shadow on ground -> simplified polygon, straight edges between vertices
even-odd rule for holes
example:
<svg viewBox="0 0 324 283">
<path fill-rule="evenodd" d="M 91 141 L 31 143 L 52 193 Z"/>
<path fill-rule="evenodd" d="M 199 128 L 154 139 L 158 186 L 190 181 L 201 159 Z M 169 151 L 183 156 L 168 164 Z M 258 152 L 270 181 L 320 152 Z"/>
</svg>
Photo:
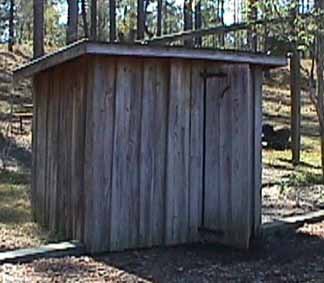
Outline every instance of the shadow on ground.
<svg viewBox="0 0 324 283">
<path fill-rule="evenodd" d="M 323 282 L 324 278 L 324 242 L 322 238 L 302 233 L 286 233 L 276 237 L 259 242 L 249 251 L 243 251 L 232 249 L 222 247 L 218 245 L 199 245 L 147 250 L 109 254 L 105 256 L 98 257 L 97 260 L 101 261 L 122 271 L 141 279 L 156 282 L 311 282 Z"/>
<path fill-rule="evenodd" d="M 9 163 L 15 163 L 20 167 L 25 170 L 30 170 L 31 166 L 31 151 L 25 148 L 18 145 L 17 144 L 15 140 L 6 138 L 0 131 L 0 152 L 2 152 L 4 148 L 9 146 L 9 153 L 7 157 Z"/>
<path fill-rule="evenodd" d="M 32 221 L 31 220 L 31 215 L 29 197 L 29 188 L 30 176 L 26 173 L 21 173 L 1 170 L 0 173 L 0 223 L 3 224 L 20 224 Z"/>
</svg>

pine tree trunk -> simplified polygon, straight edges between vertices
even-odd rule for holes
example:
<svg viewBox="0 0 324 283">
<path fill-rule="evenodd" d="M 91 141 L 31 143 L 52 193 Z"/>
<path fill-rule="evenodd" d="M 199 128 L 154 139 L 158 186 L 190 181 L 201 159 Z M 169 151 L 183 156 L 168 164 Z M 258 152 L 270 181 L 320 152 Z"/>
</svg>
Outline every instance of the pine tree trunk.
<svg viewBox="0 0 324 283">
<path fill-rule="evenodd" d="M 91 0 L 91 39 L 93 40 L 97 40 L 97 0 Z"/>
<path fill-rule="evenodd" d="M 165 0 L 165 2 L 162 8 L 163 12 L 162 12 L 164 20 L 163 21 L 163 32 L 161 33 L 167 34 L 169 33 L 168 24 L 168 2 L 169 1 Z"/>
<path fill-rule="evenodd" d="M 114 42 L 116 39 L 116 4 L 115 0 L 109 0 L 109 17 L 110 25 L 109 36 L 110 42 Z"/>
<path fill-rule="evenodd" d="M 222 26 L 224 26 L 225 25 L 224 18 L 225 11 L 224 6 L 224 0 L 221 0 L 220 11 L 220 21 Z M 220 43 L 221 47 L 225 48 L 225 35 L 223 31 L 219 36 Z"/>
<path fill-rule="evenodd" d="M 163 2 L 162 0 L 158 0 L 157 7 L 157 36 L 161 36 L 162 34 L 162 14 Z"/>
<path fill-rule="evenodd" d="M 81 0 L 81 6 L 82 16 L 84 32 L 85 37 L 88 38 L 89 36 L 89 31 L 87 19 L 87 5 L 86 0 Z"/>
<path fill-rule="evenodd" d="M 202 28 L 202 23 L 201 6 L 201 1 L 198 1 L 195 7 L 195 30 L 198 30 Z M 202 44 L 202 39 L 201 37 L 197 37 L 195 40 L 195 45 L 197 46 L 201 46 Z"/>
<path fill-rule="evenodd" d="M 316 57 L 316 62 L 317 84 L 317 99 L 319 111 L 318 112 L 323 115 L 319 115 L 320 125 L 321 152 L 321 161 L 323 180 L 324 178 L 324 117 L 324 80 L 323 74 L 324 68 L 324 56 L 323 52 L 324 48 L 324 37 L 323 33 L 319 32 L 318 31 L 316 43 L 317 44 Z M 324 0 L 317 0 L 317 5 L 323 12 L 324 8 Z M 324 26 L 323 20 L 321 20 L 319 25 L 320 30 L 323 30 Z"/>
<path fill-rule="evenodd" d="M 256 27 L 250 27 L 248 31 L 248 41 L 249 49 L 255 52 L 257 51 L 257 40 L 256 31 Z M 248 5 L 249 5 L 248 10 L 248 22 L 251 22 L 256 20 L 257 18 L 257 10 L 255 6 L 256 0 L 249 0 Z"/>
<path fill-rule="evenodd" d="M 290 80 L 291 93 L 291 137 L 292 157 L 292 161 L 293 165 L 298 165 L 300 161 L 300 145 L 301 141 L 300 124 L 300 117 L 301 107 L 300 103 L 301 97 L 301 87 L 300 82 L 301 78 L 300 71 L 300 55 L 295 46 L 290 62 L 290 75 L 291 81 Z"/>
<path fill-rule="evenodd" d="M 42 56 L 44 53 L 44 4 L 43 0 L 34 0 L 33 3 L 33 57 L 36 58 Z"/>
<path fill-rule="evenodd" d="M 184 3 L 183 9 L 184 19 L 184 30 L 192 30 L 193 26 L 192 15 L 192 0 L 185 0 Z M 192 46 L 192 40 L 190 39 L 184 41 L 184 45 L 188 47 Z"/>
<path fill-rule="evenodd" d="M 290 65 L 290 69 L 291 83 L 290 82 L 291 90 L 291 133 L 292 155 L 292 161 L 293 165 L 298 165 L 300 162 L 301 134 L 300 129 L 301 104 L 300 106 L 301 94 L 301 86 L 300 82 L 301 78 L 300 69 L 301 69 L 300 62 L 300 55 L 298 49 L 298 42 L 297 38 L 298 36 L 297 32 L 295 28 L 294 21 L 298 14 L 298 10 L 299 6 L 297 4 L 291 12 L 292 16 L 291 26 L 292 28 L 293 41 L 291 45 L 292 47 L 292 56 Z"/>
<path fill-rule="evenodd" d="M 78 1 L 76 0 L 68 0 L 68 20 L 67 33 L 66 40 L 67 44 L 71 43 L 77 40 L 78 38 Z"/>
<path fill-rule="evenodd" d="M 137 39 L 139 40 L 144 39 L 145 23 L 144 0 L 137 0 Z"/>
<path fill-rule="evenodd" d="M 10 4 L 9 19 L 9 34 L 8 49 L 11 53 L 13 51 L 14 39 L 14 12 L 15 4 L 14 0 L 10 0 Z"/>
</svg>

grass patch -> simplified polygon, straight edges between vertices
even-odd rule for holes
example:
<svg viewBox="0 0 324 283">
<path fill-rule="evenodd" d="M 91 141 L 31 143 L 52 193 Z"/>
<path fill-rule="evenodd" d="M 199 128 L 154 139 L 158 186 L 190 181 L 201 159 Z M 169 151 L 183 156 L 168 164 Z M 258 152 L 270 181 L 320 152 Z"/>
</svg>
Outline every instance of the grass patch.
<svg viewBox="0 0 324 283">
<path fill-rule="evenodd" d="M 289 175 L 285 181 L 283 182 L 282 186 L 295 187 L 307 186 L 310 185 L 323 184 L 323 179 L 322 175 L 318 174 L 315 174 L 311 172 L 302 172 L 304 171 L 295 173 L 293 173 Z"/>
<path fill-rule="evenodd" d="M 9 185 L 29 185 L 30 183 L 30 174 L 26 172 L 18 172 L 5 170 L 1 170 L 0 173 L 0 185 L 6 184 Z"/>
<path fill-rule="evenodd" d="M 20 248 L 35 247 L 51 241 L 56 241 L 56 237 L 41 227 L 33 221 L 30 199 L 30 187 L 29 183 L 30 177 L 28 173 L 23 172 L 1 171 L 0 174 L 0 251 L 5 251 Z"/>
</svg>

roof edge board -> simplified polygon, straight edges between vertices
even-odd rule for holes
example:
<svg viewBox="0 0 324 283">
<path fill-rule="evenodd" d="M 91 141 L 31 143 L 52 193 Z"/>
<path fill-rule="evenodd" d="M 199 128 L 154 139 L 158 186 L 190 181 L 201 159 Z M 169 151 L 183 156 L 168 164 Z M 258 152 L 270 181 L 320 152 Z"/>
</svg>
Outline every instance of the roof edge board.
<svg viewBox="0 0 324 283">
<path fill-rule="evenodd" d="M 287 59 L 283 57 L 278 57 L 260 54 L 234 52 L 205 49 L 185 49 L 178 47 L 165 47 L 149 46 L 129 45 L 109 44 L 109 50 L 107 47 L 108 43 L 99 43 L 87 42 L 87 53 L 92 54 L 119 56 L 131 56 L 166 58 L 174 58 L 200 60 L 209 60 L 226 62 L 237 63 L 244 63 L 262 65 L 272 67 L 278 67 L 287 65 Z"/>
<path fill-rule="evenodd" d="M 259 54 L 215 50 L 205 49 L 186 49 L 178 47 L 169 47 L 141 45 L 137 45 L 93 42 L 86 40 L 81 40 L 58 51 L 44 56 L 27 63 L 23 65 L 14 71 L 14 81 L 25 77 L 29 77 L 37 73 L 45 70 L 57 65 L 86 54 L 99 55 L 148 57 L 163 58 L 173 58 L 197 60 L 207 60 L 234 63 L 244 63 L 264 66 L 266 68 L 278 67 L 287 65 L 287 59 L 283 57 L 275 57 L 267 55 Z"/>
<path fill-rule="evenodd" d="M 15 70 L 13 74 L 14 80 L 18 80 L 23 78 L 32 76 L 36 73 L 43 71 L 57 65 L 81 56 L 86 53 L 86 41 L 80 41 L 76 43 L 68 46 L 57 51 L 38 58 L 26 63 Z"/>
</svg>

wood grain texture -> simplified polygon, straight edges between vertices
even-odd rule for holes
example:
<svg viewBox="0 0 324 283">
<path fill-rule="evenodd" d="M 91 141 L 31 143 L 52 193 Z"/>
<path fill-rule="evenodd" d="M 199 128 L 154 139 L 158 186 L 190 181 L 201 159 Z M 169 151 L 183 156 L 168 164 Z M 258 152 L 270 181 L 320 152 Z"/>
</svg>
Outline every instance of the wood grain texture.
<svg viewBox="0 0 324 283">
<path fill-rule="evenodd" d="M 220 114 L 219 151 L 220 189 L 219 218 L 219 229 L 224 231 L 223 242 L 225 237 L 228 243 L 230 240 L 232 217 L 232 208 L 231 204 L 232 194 L 232 147 L 233 143 L 232 128 L 232 106 L 233 104 L 231 90 L 230 74 L 231 70 L 230 66 L 223 66 L 219 69 L 228 75 L 226 78 L 222 79 L 222 85 L 219 90 L 220 94 Z"/>
<path fill-rule="evenodd" d="M 257 237 L 259 235 L 261 226 L 261 213 L 262 199 L 261 195 L 262 185 L 262 146 L 261 142 L 262 132 L 262 93 L 263 73 L 263 69 L 255 67 L 252 71 L 254 86 L 254 142 L 254 185 L 253 183 L 254 194 L 252 191 L 253 203 L 253 208 L 252 215 L 254 226 L 254 237 Z"/>
<path fill-rule="evenodd" d="M 73 76 L 69 75 L 69 80 L 64 83 L 65 88 L 64 97 L 65 102 L 64 115 L 64 145 L 63 149 L 64 153 L 64 166 L 65 170 L 64 175 L 64 194 L 65 198 L 64 201 L 65 205 L 64 209 L 65 221 L 65 234 L 68 239 L 72 239 L 72 217 L 73 213 L 71 196 L 72 192 L 72 180 L 71 176 L 72 162 L 72 117 L 73 101 L 75 90 L 80 82 L 77 80 L 78 76 L 77 75 Z M 74 65 L 75 62 L 68 62 L 66 68 L 71 71 L 75 70 Z M 68 77 L 68 73 L 65 71 L 65 77 Z M 76 67 L 80 66 L 78 63 Z M 66 110 L 69 109 L 69 111 Z"/>
<path fill-rule="evenodd" d="M 251 232 L 250 220 L 251 198 L 250 190 L 251 180 L 251 146 L 249 136 L 250 138 L 251 120 L 248 112 L 253 110 L 249 109 L 251 93 L 250 84 L 250 73 L 248 65 L 231 66 L 230 74 L 232 105 L 232 179 L 232 190 L 231 199 L 232 215 L 231 232 L 230 245 L 237 246 L 243 248 L 248 248 Z"/>
<path fill-rule="evenodd" d="M 70 193 L 71 201 L 71 219 L 72 239 L 83 240 L 84 216 L 84 197 L 85 193 L 84 184 L 84 154 L 85 132 L 85 128 L 86 106 L 85 108 L 86 98 L 87 60 L 85 58 L 77 64 L 73 64 L 71 67 L 72 71 L 75 72 L 75 80 L 73 84 L 71 92 L 72 100 L 70 119 L 71 119 L 71 195 Z M 81 72 L 77 70 L 83 70 Z"/>
<path fill-rule="evenodd" d="M 37 197 L 38 199 L 37 190 L 38 181 L 37 166 L 37 162 L 38 156 L 37 158 L 38 145 L 37 141 L 38 131 L 38 102 L 37 97 L 40 92 L 40 75 L 36 75 L 33 79 L 33 90 L 32 94 L 33 104 L 33 108 L 32 131 L 32 172 L 31 195 L 31 201 L 33 217 L 35 221 L 38 221 L 39 213 L 37 206 Z"/>
<path fill-rule="evenodd" d="M 167 115 L 169 78 L 168 77 L 168 62 L 162 62 L 157 65 L 155 60 L 147 60 L 144 65 L 143 97 L 142 104 L 141 133 L 141 143 L 140 172 L 140 212 L 139 231 L 140 241 L 139 245 L 144 247 L 163 244 L 163 242 L 165 190 L 166 146 L 166 127 Z"/>
<path fill-rule="evenodd" d="M 251 72 L 248 65 L 223 65 L 215 64 L 209 66 L 208 72 L 215 74 L 227 74 L 223 77 L 213 75 L 207 78 L 207 97 L 206 120 L 205 181 L 205 227 L 216 232 L 214 239 L 224 244 L 244 248 L 248 248 L 252 230 L 252 195 L 251 191 L 254 187 L 254 97 Z"/>
<path fill-rule="evenodd" d="M 47 95 L 47 126 L 46 124 L 47 132 L 46 141 L 47 145 L 46 168 L 46 201 L 45 199 L 46 207 L 45 213 L 46 215 L 46 225 L 50 230 L 51 218 L 52 218 L 51 213 L 53 212 L 51 200 L 57 196 L 53 196 L 53 181 L 53 177 L 54 171 L 53 173 L 54 158 L 52 148 L 53 150 L 53 139 L 54 141 L 53 132 L 51 129 L 53 126 L 53 109 L 49 106 L 53 104 L 55 95 L 54 92 L 54 80 L 48 81 L 49 87 L 49 91 Z M 50 77 L 53 77 L 54 73 L 52 70 L 49 74 Z"/>
<path fill-rule="evenodd" d="M 89 61 L 86 72 L 86 78 L 87 82 L 86 87 L 86 116 L 85 127 L 84 160 L 84 187 L 85 191 L 84 196 L 84 236 L 83 236 L 85 245 L 91 249 L 92 237 L 92 229 L 93 215 L 92 213 L 94 209 L 93 206 L 94 204 L 92 200 L 92 192 L 94 184 L 93 176 L 95 168 L 93 166 L 93 153 L 94 149 L 93 140 L 94 131 L 93 122 L 93 100 L 92 91 L 94 87 L 94 82 L 95 64 L 93 61 Z"/>
<path fill-rule="evenodd" d="M 220 174 L 220 122 L 221 92 L 226 88 L 226 80 L 217 76 L 208 78 L 206 78 L 206 101 L 205 128 L 206 126 L 205 135 L 205 155 L 204 159 L 205 165 L 205 200 L 204 198 L 205 210 L 204 225 L 208 228 L 218 231 L 221 229 L 220 219 L 221 187 L 220 180 L 222 176 Z M 208 72 L 213 73 L 219 73 L 221 70 L 218 64 L 214 64 L 208 68 Z"/>
<path fill-rule="evenodd" d="M 36 160 L 37 168 L 37 186 L 36 184 L 37 192 L 37 201 L 36 205 L 39 212 L 38 215 L 39 215 L 38 220 L 42 225 L 46 226 L 46 174 L 47 142 L 47 99 L 49 91 L 49 73 L 44 72 L 39 80 L 40 84 L 39 92 L 37 95 L 37 108 L 38 106 L 37 115 L 37 153 L 37 162 Z"/>
<path fill-rule="evenodd" d="M 139 162 L 140 154 L 140 142 L 142 95 L 143 69 L 142 60 L 130 60 L 126 58 L 119 58 L 117 66 L 116 91 L 116 107 L 113 160 L 113 179 L 111 217 L 111 226 L 113 227 L 111 235 L 111 250 L 118 250 L 135 247 L 139 241 L 139 214 L 140 192 L 139 186 L 140 174 Z"/>
<path fill-rule="evenodd" d="M 261 219 L 261 118 L 262 69 L 244 64 L 228 64 L 178 59 L 167 59 L 163 60 L 121 57 L 88 56 L 61 65 L 39 74 L 34 78 L 33 167 L 32 205 L 37 220 L 68 239 L 72 238 L 84 242 L 89 252 L 116 251 L 133 248 L 179 244 L 198 241 L 200 237 L 198 229 L 202 224 L 202 210 L 205 205 L 204 226 L 220 232 L 215 240 L 232 246 L 247 248 L 251 237 L 257 234 Z M 226 77 L 210 76 L 205 80 L 201 74 L 205 71 L 212 73 L 226 73 Z M 206 94 L 206 109 L 204 105 L 204 90 Z M 203 186 L 205 182 L 205 197 L 203 200 Z"/>
<path fill-rule="evenodd" d="M 189 223 L 188 224 L 189 207 L 188 203 L 189 197 L 189 162 L 190 140 L 190 118 L 191 76 L 191 65 L 182 60 L 172 60 L 170 70 L 170 92 L 169 107 L 168 130 L 167 168 L 166 195 L 166 231 L 166 244 L 176 244 L 185 243 L 188 237 Z"/>
<path fill-rule="evenodd" d="M 87 216 L 85 224 L 87 231 L 86 240 L 92 252 L 103 250 L 108 250 L 110 247 L 110 240 L 111 224 L 110 226 L 111 212 L 112 172 L 114 128 L 115 102 L 115 75 L 116 67 L 114 59 L 108 59 L 96 58 L 91 63 L 92 70 L 91 75 L 92 84 L 91 93 L 92 97 L 88 100 L 87 107 L 87 119 L 92 129 L 89 137 L 87 146 L 91 148 L 90 162 L 88 166 L 89 173 L 88 178 L 91 178 L 89 186 L 87 186 Z"/>
<path fill-rule="evenodd" d="M 67 220 L 66 216 L 67 198 L 67 191 L 69 188 L 67 182 L 67 173 L 66 169 L 67 163 L 67 158 L 66 123 L 66 119 L 65 114 L 68 108 L 67 107 L 66 90 L 68 82 L 65 82 L 65 72 L 61 68 L 58 76 L 58 80 L 59 88 L 58 92 L 59 98 L 59 109 L 58 132 L 58 141 L 59 145 L 58 154 L 58 161 L 59 165 L 58 169 L 57 188 L 57 194 L 58 198 L 57 207 L 57 215 L 58 225 L 57 229 L 58 233 L 62 235 L 66 235 L 67 227 L 66 228 Z"/>
<path fill-rule="evenodd" d="M 58 159 L 60 146 L 59 143 L 59 102 L 60 104 L 59 97 L 60 99 L 59 91 L 60 93 L 59 81 L 60 69 L 54 69 L 51 74 L 53 79 L 52 92 L 49 104 L 49 121 L 48 126 L 49 136 L 48 159 L 48 165 L 50 173 L 49 182 L 49 188 L 51 197 L 50 202 L 50 209 L 49 213 L 50 217 L 49 224 L 49 229 L 53 232 L 57 231 L 58 223 L 58 205 L 59 199 L 58 188 L 58 169 L 60 165 Z"/>
<path fill-rule="evenodd" d="M 204 80 L 201 75 L 205 70 L 206 64 L 203 62 L 192 62 L 191 85 L 190 119 L 190 156 L 189 163 L 190 161 L 189 192 L 189 224 L 188 241 L 194 242 L 199 240 L 198 228 L 201 226 L 202 210 L 203 162 L 203 149 L 204 105 Z"/>
</svg>

